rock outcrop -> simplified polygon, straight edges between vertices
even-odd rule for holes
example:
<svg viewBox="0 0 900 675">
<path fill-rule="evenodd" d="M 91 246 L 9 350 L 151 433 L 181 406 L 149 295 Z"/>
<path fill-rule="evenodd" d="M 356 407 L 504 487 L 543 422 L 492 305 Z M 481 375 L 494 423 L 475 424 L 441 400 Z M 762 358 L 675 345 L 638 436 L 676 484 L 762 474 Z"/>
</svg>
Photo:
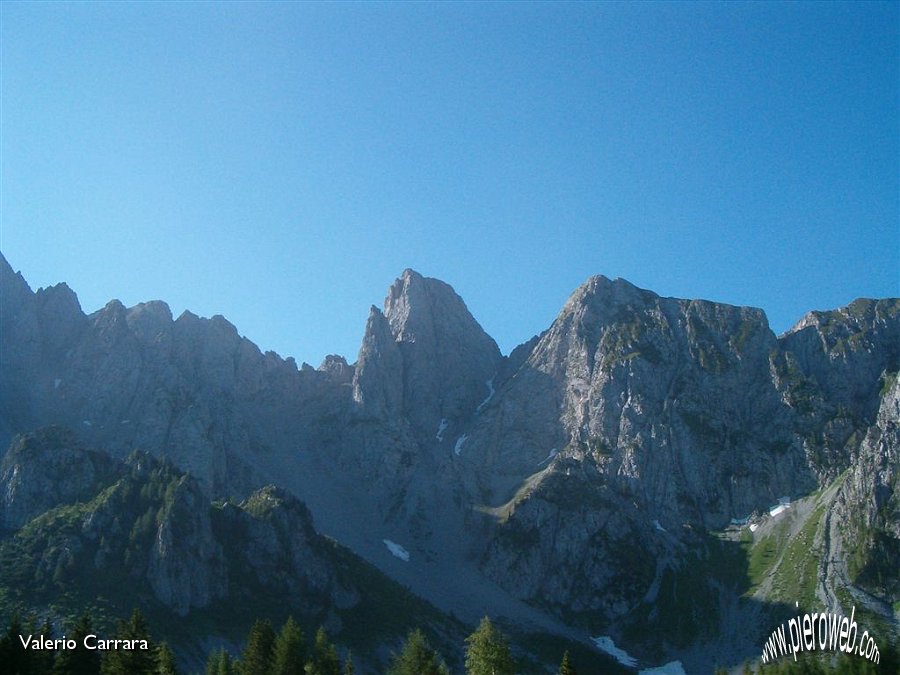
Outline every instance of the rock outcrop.
<svg viewBox="0 0 900 675">
<path fill-rule="evenodd" d="M 186 311 L 174 321 L 167 304 L 155 301 L 126 308 L 115 299 L 90 317 L 83 314 L 73 293 L 63 284 L 33 293 L 0 255 L 0 326 L 0 430 L 5 447 L 12 435 L 52 423 L 73 428 L 87 443 L 104 447 L 123 458 L 135 447 L 169 458 L 200 480 L 209 495 L 242 495 L 266 482 L 255 472 L 255 457 L 273 448 L 302 445 L 314 436 L 315 420 L 340 408 L 351 398 L 352 367 L 338 357 L 328 358 L 321 369 L 298 369 L 293 359 L 284 360 L 272 352 L 263 354 L 220 315 L 206 320 Z"/>
<path fill-rule="evenodd" d="M 330 607 L 346 609 L 360 602 L 362 591 L 341 569 L 347 567 L 341 553 L 314 530 L 310 513 L 295 497 L 273 486 L 263 487 L 238 504 L 227 502 L 212 505 L 195 479 L 145 453 L 134 453 L 122 463 L 103 453 L 78 447 L 71 432 L 53 427 L 17 438 L 5 459 L 0 488 L 6 496 L 2 511 L 5 527 L 17 535 L 0 544 L 10 573 L 27 574 L 26 583 L 51 593 L 66 588 L 92 588 L 97 577 L 139 592 L 145 587 L 159 603 L 181 616 L 224 599 L 287 602 L 298 611 L 319 616 Z"/>
<path fill-rule="evenodd" d="M 85 449 L 71 431 L 56 426 L 31 432 L 17 438 L 0 463 L 0 530 L 16 530 L 40 514 L 59 505 L 89 500 L 101 489 L 111 484 L 120 468 L 119 463 L 103 453 Z"/>
<path fill-rule="evenodd" d="M 853 455 L 834 507 L 835 536 L 841 539 L 840 549 L 845 553 L 845 564 L 851 580 L 874 595 L 893 605 L 900 597 L 900 576 L 897 571 L 897 562 L 900 558 L 900 382 L 896 373 L 884 373 L 884 393 L 877 417 Z"/>
<path fill-rule="evenodd" d="M 290 573 L 272 582 L 284 593 L 328 595 L 335 603 L 351 603 L 358 591 L 329 576 L 323 560 L 304 557 L 315 535 L 296 524 L 310 521 L 288 491 L 308 502 L 313 514 L 387 570 L 398 564 L 381 543 L 400 539 L 410 557 L 396 573 L 422 593 L 448 605 L 477 601 L 451 588 L 454 569 L 510 600 L 511 614 L 525 602 L 557 616 L 602 628 L 652 601 L 668 571 L 685 566 L 708 533 L 767 509 L 782 497 L 799 498 L 847 474 L 836 504 L 858 542 L 852 575 L 874 593 L 896 595 L 897 571 L 879 561 L 897 560 L 897 373 L 900 368 L 900 300 L 858 300 L 839 310 L 811 313 L 778 338 L 759 309 L 659 296 L 622 280 L 594 276 L 573 293 L 550 328 L 504 357 L 449 285 L 407 269 L 389 290 L 382 310 L 372 307 L 356 364 L 330 355 L 318 369 L 259 350 L 220 315 L 207 320 L 186 312 L 176 319 L 161 301 L 128 308 L 115 301 L 88 317 L 65 285 L 34 292 L 0 257 L 0 435 L 25 432 L 50 423 L 76 428 L 79 442 L 109 449 L 121 460 L 137 447 L 168 460 L 198 480 L 173 488 L 144 568 L 156 597 L 181 613 L 223 596 L 233 573 L 212 561 L 239 559 L 245 576 L 271 579 L 276 560 Z M 4 462 L 4 526 L 17 529 L 55 499 L 70 500 L 101 469 L 85 467 L 66 494 L 42 502 L 26 495 L 14 468 L 19 449 Z M 254 544 L 248 558 L 228 550 L 221 527 Z M 231 496 L 235 502 L 204 515 L 203 499 Z M 282 488 L 249 494 L 274 480 Z"/>
<path fill-rule="evenodd" d="M 384 302 L 384 313 L 372 307 L 357 365 L 354 382 L 354 397 L 361 405 L 362 413 L 381 419 L 402 420 L 408 424 L 419 444 L 427 447 L 455 436 L 491 392 L 491 383 L 502 361 L 498 346 L 483 330 L 451 287 L 441 281 L 424 277 L 407 269 L 392 285 Z"/>
</svg>

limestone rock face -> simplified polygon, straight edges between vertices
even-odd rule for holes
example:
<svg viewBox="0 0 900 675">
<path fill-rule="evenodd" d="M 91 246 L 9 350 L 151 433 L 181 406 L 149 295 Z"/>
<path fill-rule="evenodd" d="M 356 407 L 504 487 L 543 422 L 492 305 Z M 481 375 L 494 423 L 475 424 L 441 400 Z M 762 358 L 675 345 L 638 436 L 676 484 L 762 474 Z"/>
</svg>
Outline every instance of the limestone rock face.
<svg viewBox="0 0 900 675">
<path fill-rule="evenodd" d="M 896 371 L 900 356 L 900 299 L 873 300 L 858 299 L 847 306 L 836 310 L 810 312 L 781 339 L 783 348 L 794 355 L 799 369 L 821 389 L 823 397 L 833 405 L 847 407 L 850 413 L 870 420 L 878 410 L 880 399 L 877 383 L 882 372 L 886 369 Z"/>
<path fill-rule="evenodd" d="M 837 524 L 833 534 L 841 539 L 841 549 L 845 554 L 849 576 L 857 584 L 892 604 L 900 598 L 900 581 L 896 564 L 900 557 L 900 382 L 895 374 L 886 378 L 885 391 L 875 424 L 870 427 L 858 449 L 853 455 L 847 475 L 838 494 L 832 520 Z"/>
<path fill-rule="evenodd" d="M 731 518 L 768 503 L 780 494 L 794 493 L 814 483 L 792 434 L 792 416 L 771 376 L 769 358 L 779 347 L 761 310 L 663 298 L 622 281 L 594 277 L 574 293 L 550 329 L 542 336 L 523 365 L 503 384 L 493 404 L 482 412 L 483 423 L 472 433 L 470 444 L 485 446 L 485 459 L 490 467 L 486 488 L 498 498 L 509 497 L 516 481 L 568 456 L 589 464 L 614 488 L 630 493 L 661 519 L 718 527 Z"/>
<path fill-rule="evenodd" d="M 221 544 L 216 539 L 211 524 L 209 503 L 196 483 L 184 476 L 174 484 L 156 518 L 158 523 L 147 566 L 147 579 L 157 599 L 183 617 L 190 609 L 206 607 L 214 600 L 226 597 L 229 589 L 229 581 Z"/>
<path fill-rule="evenodd" d="M 550 329 L 540 338 L 523 364 L 502 384 L 493 403 L 484 411 L 467 444 L 481 478 L 481 492 L 500 516 L 495 538 L 485 552 L 484 569 L 500 584 L 521 595 L 584 610 L 602 610 L 610 618 L 625 612 L 648 590 L 656 573 L 656 562 L 687 528 L 717 528 L 777 500 L 778 496 L 811 490 L 816 480 L 806 465 L 803 449 L 792 433 L 792 414 L 770 374 L 770 357 L 779 347 L 761 310 L 664 298 L 621 281 L 594 276 L 573 294 Z"/>
<path fill-rule="evenodd" d="M 453 463 L 454 450 L 494 388 L 492 383 L 504 362 L 494 341 L 483 331 L 451 286 L 407 269 L 389 288 L 383 312 L 372 306 L 355 369 L 353 385 L 354 406 L 348 413 L 338 449 L 342 468 L 359 476 L 370 486 L 371 502 L 384 521 L 409 531 L 409 537 L 431 548 L 430 535 L 448 531 L 448 512 L 459 510 L 459 504 L 448 504 L 456 488 Z"/>
<path fill-rule="evenodd" d="M 824 312 L 811 312 L 779 340 L 782 349 L 775 377 L 783 378 L 784 398 L 796 413 L 798 434 L 803 438 L 809 464 L 824 483 L 833 480 L 843 471 L 858 441 L 852 436 L 873 423 L 880 404 L 883 374 L 900 371 L 900 299 L 871 300 L 859 298 L 846 307 Z"/>
<path fill-rule="evenodd" d="M 496 374 L 502 360 L 498 347 L 473 318 L 463 302 L 450 286 L 438 280 L 424 277 L 407 269 L 392 285 L 384 302 L 384 314 L 372 308 L 359 356 L 354 391 L 355 399 L 363 404 L 363 409 L 375 415 L 399 416 L 408 422 L 418 442 L 427 445 L 445 435 L 437 430 L 442 427 L 449 438 L 472 415 L 491 390 L 490 381 Z"/>
<path fill-rule="evenodd" d="M 355 400 L 366 414 L 377 420 L 393 418 L 401 414 L 403 405 L 403 362 L 400 350 L 394 339 L 389 323 L 382 312 L 373 306 L 370 311 L 355 371 L 353 383 L 353 395 Z"/>
<path fill-rule="evenodd" d="M 64 284 L 32 293 L 20 275 L 13 274 L 6 260 L 0 260 L 0 282 L 4 283 L 0 303 L 0 403 L 0 440 L 6 447 L 13 434 L 54 423 L 72 428 L 89 444 L 105 447 L 122 458 L 137 447 L 171 459 L 200 480 L 207 492 L 222 495 L 243 495 L 266 481 L 256 474 L 256 458 L 272 449 L 312 442 L 314 420 L 339 409 L 351 400 L 352 367 L 338 357 L 327 360 L 323 370 L 298 370 L 293 359 L 285 360 L 270 352 L 263 354 L 220 315 L 207 320 L 186 312 L 174 320 L 166 303 L 154 301 L 127 308 L 115 300 L 90 316 L 83 315 L 73 293 Z"/>
<path fill-rule="evenodd" d="M 301 526 L 310 516 L 290 499 L 291 492 L 308 503 L 316 521 L 434 601 L 475 613 L 477 601 L 451 587 L 455 575 L 507 600 L 522 600 L 562 618 L 576 613 L 601 623 L 627 618 L 710 532 L 765 509 L 783 497 L 798 498 L 846 475 L 836 504 L 863 546 L 851 572 L 882 594 L 895 592 L 897 574 L 878 572 L 897 550 L 896 372 L 900 369 L 900 300 L 858 300 L 841 309 L 810 313 L 785 335 L 774 336 L 761 309 L 662 297 L 622 280 L 594 276 L 573 293 L 551 326 L 504 358 L 450 286 L 407 269 L 390 287 L 382 309 L 371 308 L 356 364 L 329 355 L 318 369 L 260 351 L 220 315 L 207 320 L 186 312 L 174 320 L 166 304 L 154 301 L 127 308 L 116 301 L 87 317 L 64 285 L 35 292 L 0 257 L 0 437 L 58 423 L 75 429 L 80 443 L 107 448 L 121 460 L 137 446 L 195 476 L 203 497 L 234 499 L 204 516 L 201 497 L 184 483 L 152 528 L 153 543 L 141 563 L 128 559 L 134 574 L 149 574 L 154 594 L 180 611 L 210 602 L 233 584 L 235 571 L 288 593 L 329 595 L 352 603 L 356 591 L 330 577 L 320 558 L 308 556 L 317 538 Z M 4 526 L 15 528 L 54 500 L 24 492 L 13 451 L 4 466 Z M 400 564 L 384 549 L 383 540 L 402 543 L 411 559 Z M 75 495 L 93 476 L 86 467 L 70 488 Z M 95 552 L 101 562 L 117 553 L 109 544 Z M 246 553 L 229 549 L 231 541 L 253 542 Z M 98 509 L 92 522 L 114 529 Z M 509 613 L 529 614 L 518 601 Z"/>
<path fill-rule="evenodd" d="M 90 499 L 101 488 L 111 483 L 119 464 L 105 454 L 85 449 L 71 431 L 53 426 L 20 436 L 6 454 L 0 464 L 0 529 L 16 530 L 37 516 L 58 505 Z"/>
<path fill-rule="evenodd" d="M 222 515 L 232 520 L 231 527 L 243 531 L 246 535 L 239 538 L 243 566 L 250 570 L 259 583 L 275 588 L 286 596 L 293 598 L 320 598 L 325 596 L 338 606 L 344 608 L 355 605 L 360 599 L 358 590 L 341 582 L 336 576 L 332 560 L 322 552 L 323 544 L 320 536 L 313 527 L 311 515 L 306 507 L 286 491 L 270 485 L 255 492 L 235 509 L 226 509 Z"/>
<path fill-rule="evenodd" d="M 343 575 L 334 558 L 336 549 L 315 531 L 309 511 L 297 498 L 274 486 L 263 487 L 238 504 L 211 504 L 197 480 L 160 461 L 145 453 L 133 453 L 123 464 L 102 452 L 78 448 L 72 433 L 55 427 L 18 437 L 5 459 L 2 477 L 4 529 L 17 531 L 17 536 L 3 544 L 5 560 L 15 560 L 17 568 L 33 569 L 32 583 L 38 585 L 51 578 L 56 585 L 81 584 L 96 576 L 150 592 L 159 602 L 181 616 L 219 600 L 259 597 L 288 598 L 291 604 L 309 603 L 304 611 L 321 612 L 323 607 L 353 607 L 362 596 L 352 580 Z"/>
</svg>

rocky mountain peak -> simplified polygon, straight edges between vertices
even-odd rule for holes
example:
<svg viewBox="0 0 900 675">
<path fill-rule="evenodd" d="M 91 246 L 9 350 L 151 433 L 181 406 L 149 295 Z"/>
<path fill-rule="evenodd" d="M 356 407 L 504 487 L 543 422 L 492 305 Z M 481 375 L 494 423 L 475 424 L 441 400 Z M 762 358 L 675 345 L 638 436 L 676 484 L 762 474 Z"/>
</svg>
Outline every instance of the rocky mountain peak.
<svg viewBox="0 0 900 675">
<path fill-rule="evenodd" d="M 90 498 L 98 489 L 111 481 L 117 467 L 116 462 L 106 455 L 84 448 L 72 431 L 52 425 L 18 437 L 4 457 L 0 469 L 0 528 L 16 529 L 46 510 L 61 504 Z"/>
<path fill-rule="evenodd" d="M 391 332 L 390 325 L 382 312 L 373 305 L 370 310 L 356 366 L 353 383 L 355 400 L 369 413 L 377 416 L 398 414 L 402 403 L 402 360 L 396 343 Z"/>
<path fill-rule="evenodd" d="M 348 384 L 352 382 L 354 371 L 353 366 L 349 365 L 344 357 L 340 355 L 331 354 L 326 356 L 317 370 L 328 374 L 333 380 L 342 384 Z"/>
<path fill-rule="evenodd" d="M 154 341 L 161 333 L 169 332 L 173 323 L 172 313 L 168 305 L 161 301 L 151 301 L 144 303 L 140 303 L 128 309 L 126 315 L 126 320 L 130 330 L 138 336 L 144 343 Z"/>
<path fill-rule="evenodd" d="M 879 406 L 879 379 L 883 372 L 895 373 L 900 369 L 900 299 L 890 298 L 876 300 L 860 298 L 843 307 L 828 311 L 814 311 L 807 314 L 790 330 L 779 338 L 782 349 L 789 354 L 799 373 L 834 405 L 839 404 L 867 423 L 871 423 Z"/>
<path fill-rule="evenodd" d="M 433 339 L 437 332 L 443 332 L 449 329 L 471 331 L 475 333 L 484 333 L 471 315 L 462 300 L 449 285 L 437 279 L 424 277 L 413 270 L 407 269 L 390 287 L 384 302 L 384 313 L 390 324 L 392 332 L 398 341 L 412 342 Z"/>
<path fill-rule="evenodd" d="M 70 316 L 76 314 L 82 314 L 81 307 L 76 294 L 64 281 L 51 287 L 39 289 L 35 295 L 37 302 L 44 310 L 65 316 Z"/>
<path fill-rule="evenodd" d="M 489 381 L 498 370 L 502 357 L 494 340 L 487 335 L 450 285 L 408 269 L 391 286 L 385 299 L 383 313 L 373 307 L 369 317 L 356 372 L 354 395 L 357 401 L 368 401 L 380 408 L 393 408 L 413 424 L 421 440 L 442 442 L 435 434 L 441 424 L 447 429 L 473 414 L 490 391 Z"/>
<path fill-rule="evenodd" d="M 1 252 L 0 254 L 0 281 L 5 293 L 14 293 L 19 294 L 23 292 L 31 293 L 31 289 L 24 278 L 20 273 L 15 272 Z"/>
</svg>

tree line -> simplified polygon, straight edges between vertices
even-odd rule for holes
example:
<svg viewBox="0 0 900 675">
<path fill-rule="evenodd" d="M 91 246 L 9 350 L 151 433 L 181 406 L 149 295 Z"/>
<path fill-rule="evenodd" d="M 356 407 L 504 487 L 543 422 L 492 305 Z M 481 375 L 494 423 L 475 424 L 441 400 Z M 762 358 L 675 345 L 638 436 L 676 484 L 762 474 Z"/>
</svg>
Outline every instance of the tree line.
<svg viewBox="0 0 900 675">
<path fill-rule="evenodd" d="M 36 642 L 42 635 L 45 642 L 55 639 L 49 620 L 39 624 L 33 616 L 24 622 L 15 616 L 0 640 L 0 671 L 14 675 L 185 675 L 178 667 L 173 653 L 166 643 L 153 641 L 144 617 L 135 609 L 127 621 L 119 620 L 113 639 L 146 641 L 148 649 L 113 649 L 104 651 L 86 648 L 84 638 L 97 632 L 88 613 L 77 619 L 65 635 L 68 647 L 54 650 L 25 648 L 22 642 L 30 636 Z M 205 666 L 205 675 L 354 675 L 355 671 L 352 654 L 348 652 L 342 659 L 324 628 L 319 627 L 310 645 L 297 621 L 290 616 L 277 632 L 268 619 L 257 619 L 250 629 L 243 650 L 236 657 L 223 647 L 209 654 Z M 486 616 L 474 632 L 465 639 L 465 675 L 515 675 L 517 668 L 507 638 Z M 421 629 L 414 629 L 407 636 L 400 650 L 394 654 L 384 675 L 450 675 L 450 669 L 441 655 L 430 643 Z M 578 675 L 567 651 L 558 670 L 559 675 Z"/>
<path fill-rule="evenodd" d="M 15 616 L 0 638 L 0 672 L 10 675 L 186 675 L 177 665 L 175 655 L 166 643 L 153 640 L 144 617 L 135 609 L 128 620 L 118 620 L 113 639 L 147 642 L 148 649 L 89 649 L 84 646 L 84 637 L 97 634 L 89 614 L 84 614 L 75 621 L 64 636 L 71 648 L 49 649 L 25 648 L 22 642 L 30 637 L 36 642 L 42 635 L 45 642 L 55 639 L 49 620 L 39 624 L 33 616 L 24 621 Z M 234 656 L 224 648 L 214 650 L 207 658 L 203 675 L 355 675 L 353 657 L 349 652 L 342 658 L 324 628 L 319 627 L 310 645 L 297 621 L 289 616 L 277 633 L 269 620 L 256 620 L 249 631 L 242 652 Z M 516 675 L 517 667 L 508 639 L 486 616 L 465 640 L 465 675 Z M 880 665 L 845 655 L 829 658 L 782 659 L 766 667 L 766 673 L 800 675 L 871 675 L 900 673 L 900 657 L 890 645 L 885 645 Z M 393 655 L 384 675 L 450 675 L 451 671 L 441 654 L 430 643 L 423 631 L 417 628 L 408 634 L 400 650 Z M 564 652 L 556 675 L 579 675 L 568 653 Z M 762 671 L 746 663 L 742 672 L 746 675 Z M 717 668 L 716 675 L 727 671 Z"/>
</svg>

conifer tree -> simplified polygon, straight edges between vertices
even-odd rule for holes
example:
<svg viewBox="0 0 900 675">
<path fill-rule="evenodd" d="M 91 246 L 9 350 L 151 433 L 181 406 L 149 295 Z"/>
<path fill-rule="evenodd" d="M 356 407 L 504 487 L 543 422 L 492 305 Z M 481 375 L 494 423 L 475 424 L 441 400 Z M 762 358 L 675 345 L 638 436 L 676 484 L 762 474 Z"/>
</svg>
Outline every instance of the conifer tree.
<svg viewBox="0 0 900 675">
<path fill-rule="evenodd" d="M 559 671 L 559 675 L 577 675 L 577 672 L 575 668 L 571 663 L 571 662 L 568 650 L 566 650 L 563 655 L 563 656 Z"/>
<path fill-rule="evenodd" d="M 303 675 L 305 662 L 305 638 L 303 632 L 291 615 L 282 627 L 274 643 L 274 652 L 273 671 L 274 675 Z"/>
<path fill-rule="evenodd" d="M 306 665 L 305 670 L 306 675 L 341 675 L 340 661 L 335 647 L 329 640 L 324 628 L 320 627 L 317 632 L 314 641 L 312 657 Z"/>
<path fill-rule="evenodd" d="M 249 631 L 247 643 L 242 655 L 241 664 L 241 675 L 270 675 L 273 669 L 274 657 L 275 634 L 270 621 L 257 619 Z"/>
<path fill-rule="evenodd" d="M 32 670 L 33 673 L 44 675 L 53 671 L 56 653 L 51 650 L 35 650 L 30 657 Z M 46 619 L 39 629 L 37 628 L 34 618 L 29 621 L 27 629 L 28 633 L 36 636 L 41 635 L 47 640 L 53 640 L 53 630 L 49 619 Z"/>
<path fill-rule="evenodd" d="M 20 636 L 24 631 L 18 614 L 14 615 L 6 632 L 0 639 L 0 663 L 11 673 L 30 673 L 29 651 L 24 649 L 20 641 Z"/>
<path fill-rule="evenodd" d="M 178 671 L 174 654 L 165 642 L 161 642 L 157 648 L 155 657 L 156 665 L 155 675 L 178 675 Z"/>
<path fill-rule="evenodd" d="M 231 655 L 223 648 L 212 652 L 207 659 L 205 675 L 235 675 L 235 669 Z"/>
<path fill-rule="evenodd" d="M 484 617 L 475 632 L 466 638 L 466 655 L 465 662 L 467 675 L 514 675 L 515 667 L 507 640 L 494 626 L 488 617 Z"/>
<path fill-rule="evenodd" d="M 72 630 L 66 637 L 75 641 L 77 648 L 60 650 L 53 667 L 53 673 L 60 675 L 99 675 L 101 666 L 99 650 L 92 650 L 85 648 L 83 640 L 86 636 L 95 633 L 89 614 L 84 613 L 76 622 Z"/>
<path fill-rule="evenodd" d="M 119 621 L 115 637 L 116 639 L 129 640 L 135 641 L 135 648 L 131 649 L 118 648 L 106 651 L 101 664 L 101 675 L 139 675 L 152 674 L 156 669 L 156 650 L 153 645 L 145 619 L 136 607 L 127 621 Z M 141 640 L 147 641 L 148 650 L 141 649 L 139 645 Z"/>
<path fill-rule="evenodd" d="M 388 675 L 449 675 L 449 671 L 435 650 L 431 648 L 423 632 L 418 628 L 409 633 L 401 652 L 393 657 L 392 662 L 388 670 Z"/>
</svg>

